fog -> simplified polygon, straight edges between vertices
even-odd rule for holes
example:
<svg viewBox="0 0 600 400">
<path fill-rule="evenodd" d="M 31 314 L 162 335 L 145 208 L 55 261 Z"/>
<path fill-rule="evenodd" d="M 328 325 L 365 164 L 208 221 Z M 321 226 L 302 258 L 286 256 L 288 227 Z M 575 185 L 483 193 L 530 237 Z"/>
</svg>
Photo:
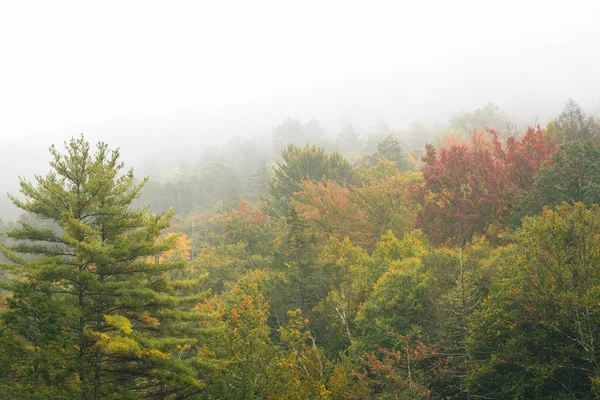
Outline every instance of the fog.
<svg viewBox="0 0 600 400">
<path fill-rule="evenodd" d="M 137 166 L 156 157 L 167 160 L 192 159 L 209 145 L 224 145 L 233 134 L 243 138 L 269 137 L 272 128 L 288 117 L 304 120 L 316 119 L 333 136 L 350 123 L 363 135 L 381 122 L 400 129 L 414 122 L 444 125 L 452 114 L 496 102 L 522 130 L 528 123 L 545 122 L 557 114 L 570 96 L 589 112 L 600 114 L 599 26 L 600 1 L 442 1 L 415 2 L 284 1 L 156 2 L 145 1 L 111 2 L 2 2 L 0 15 L 0 193 L 17 191 L 18 176 L 28 177 L 47 171 L 47 148 L 82 132 L 91 141 L 103 140 L 113 147 L 121 147 L 125 163 Z M 5 197 L 0 199 L 0 215 L 12 215 Z"/>
</svg>

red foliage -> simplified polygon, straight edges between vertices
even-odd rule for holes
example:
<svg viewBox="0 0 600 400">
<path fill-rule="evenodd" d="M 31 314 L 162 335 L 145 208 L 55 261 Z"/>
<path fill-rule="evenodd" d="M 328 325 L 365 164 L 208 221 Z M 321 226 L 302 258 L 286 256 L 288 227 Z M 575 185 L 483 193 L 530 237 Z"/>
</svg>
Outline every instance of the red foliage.
<svg viewBox="0 0 600 400">
<path fill-rule="evenodd" d="M 491 141 L 484 132 L 474 133 L 468 142 L 454 143 L 438 150 L 433 146 L 428 144 L 422 172 L 425 183 L 414 191 L 422 205 L 417 215 L 416 225 L 425 231 L 435 243 L 463 245 L 475 235 L 485 233 L 492 224 L 502 226 L 510 214 L 515 194 L 530 190 L 533 185 L 533 177 L 542 162 L 546 160 L 557 149 L 551 139 L 544 135 L 538 125 L 537 129 L 530 129 L 520 140 L 510 139 L 506 146 L 502 146 L 495 131 L 490 131 Z"/>
<path fill-rule="evenodd" d="M 533 187 L 533 177 L 539 168 L 542 162 L 548 160 L 552 154 L 556 152 L 558 148 L 551 138 L 543 132 L 539 125 L 535 129 L 530 127 L 520 140 L 516 140 L 512 137 L 507 141 L 506 148 L 507 173 L 516 190 L 525 191 L 530 191 Z"/>
<path fill-rule="evenodd" d="M 365 354 L 364 367 L 362 372 L 356 374 L 357 378 L 368 383 L 374 392 L 379 394 L 396 393 L 412 394 L 416 398 L 429 398 L 430 394 L 426 384 L 437 378 L 448 374 L 447 363 L 448 359 L 439 355 L 435 346 L 427 345 L 422 341 L 422 336 L 417 328 L 407 335 L 394 334 L 398 342 L 398 349 L 387 349 L 377 345 L 377 352 L 370 352 Z"/>
<path fill-rule="evenodd" d="M 222 235 L 230 243 L 235 243 L 242 242 L 246 243 L 250 250 L 257 250 L 258 246 L 262 245 L 261 240 L 267 230 L 269 219 L 268 215 L 259 209 L 251 207 L 245 200 L 240 200 L 238 208 L 228 213 L 216 215 L 212 221 L 219 225 L 223 231 Z"/>
</svg>

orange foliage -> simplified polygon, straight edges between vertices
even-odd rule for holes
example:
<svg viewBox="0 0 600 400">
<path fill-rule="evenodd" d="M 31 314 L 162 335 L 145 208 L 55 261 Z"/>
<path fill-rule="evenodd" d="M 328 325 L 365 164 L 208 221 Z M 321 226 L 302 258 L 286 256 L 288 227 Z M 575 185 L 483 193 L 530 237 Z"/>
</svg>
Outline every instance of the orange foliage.
<svg viewBox="0 0 600 400">
<path fill-rule="evenodd" d="M 163 253 L 159 258 L 159 262 L 170 262 L 189 261 L 191 257 L 192 240 L 184 234 L 180 233 L 169 233 L 166 237 L 167 239 L 177 235 L 175 242 L 175 244 L 173 248 Z"/>
<path fill-rule="evenodd" d="M 333 237 L 342 240 L 348 236 L 354 243 L 366 246 L 372 244 L 372 229 L 368 221 L 367 215 L 352 201 L 348 187 L 344 187 L 333 181 L 314 183 L 310 181 L 303 181 L 301 185 L 301 191 L 296 193 L 296 198 L 294 202 L 300 216 L 308 222 L 313 234 L 321 239 L 327 239 Z"/>
</svg>

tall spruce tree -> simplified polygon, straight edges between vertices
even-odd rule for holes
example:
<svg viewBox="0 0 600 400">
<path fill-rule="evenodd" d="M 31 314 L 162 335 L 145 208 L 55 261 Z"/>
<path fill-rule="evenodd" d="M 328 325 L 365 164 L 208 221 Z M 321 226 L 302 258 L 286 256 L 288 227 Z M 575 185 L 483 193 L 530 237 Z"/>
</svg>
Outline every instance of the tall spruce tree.
<svg viewBox="0 0 600 400">
<path fill-rule="evenodd" d="M 66 153 L 62 154 L 53 146 L 50 174 L 36 177 L 34 182 L 20 181 L 22 197 L 11 196 L 12 201 L 21 209 L 56 225 L 57 229 L 43 229 L 24 223 L 6 234 L 18 243 L 0 248 L 10 262 L 2 266 L 16 278 L 4 285 L 10 293 L 5 311 L 0 316 L 0 345 L 4 348 L 0 360 L 0 375 L 4 376 L 0 390 L 12 398 L 172 398 L 191 395 L 203 389 L 202 369 L 211 363 L 196 356 L 204 322 L 191 308 L 207 294 L 193 292 L 199 282 L 172 279 L 183 277 L 183 265 L 159 261 L 160 254 L 174 246 L 177 236 L 160 237 L 161 230 L 169 226 L 173 211 L 158 215 L 151 215 L 146 209 L 133 209 L 130 204 L 139 196 L 146 179 L 136 184 L 132 169 L 124 173 L 118 150 L 110 151 L 105 143 L 99 143 L 94 153 L 82 135 L 66 143 Z"/>
</svg>

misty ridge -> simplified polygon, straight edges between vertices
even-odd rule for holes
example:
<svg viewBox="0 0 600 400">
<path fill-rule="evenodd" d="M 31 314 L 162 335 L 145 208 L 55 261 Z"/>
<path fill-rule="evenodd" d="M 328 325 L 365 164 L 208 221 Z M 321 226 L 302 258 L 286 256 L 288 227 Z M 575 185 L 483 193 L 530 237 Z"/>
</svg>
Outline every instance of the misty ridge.
<svg viewBox="0 0 600 400">
<path fill-rule="evenodd" d="M 397 142 L 399 156 L 407 159 L 407 169 L 419 169 L 426 142 L 440 147 L 448 137 L 460 136 L 464 140 L 478 131 L 495 130 L 503 141 L 511 137 L 519 137 L 529 127 L 557 124 L 558 119 L 566 119 L 567 105 L 558 118 L 541 121 L 535 115 L 528 121 L 512 118 L 501 107 L 493 103 L 487 103 L 483 107 L 468 111 L 459 111 L 452 114 L 446 123 L 426 123 L 414 122 L 402 129 L 392 128 L 382 120 L 369 127 L 358 128 L 352 125 L 339 126 L 335 132 L 328 131 L 317 119 L 302 120 L 288 117 L 271 129 L 271 134 L 243 133 L 236 135 L 207 135 L 212 138 L 207 142 L 192 128 L 171 130 L 173 126 L 158 119 L 133 142 L 129 138 L 113 140 L 122 143 L 121 149 L 135 169 L 136 176 L 150 178 L 138 204 L 150 206 L 152 212 L 164 212 L 173 207 L 178 215 L 184 216 L 193 211 L 213 211 L 227 201 L 231 207 L 241 199 L 256 201 L 266 194 L 267 185 L 273 169 L 281 158 L 281 151 L 291 144 L 301 147 L 309 145 L 322 148 L 327 152 L 339 152 L 353 165 L 367 165 L 370 159 L 382 157 L 377 151 L 384 141 L 391 138 Z M 589 120 L 591 132 L 595 132 L 597 118 L 569 99 L 570 107 L 576 109 L 581 124 Z M 15 220 L 19 215 L 7 197 L 3 197 L 0 217 L 6 220 Z M 43 157 L 36 157 L 28 163 L 29 170 L 39 174 L 45 172 Z M 8 187 L 13 187 L 11 194 L 16 194 L 18 178 L 5 172 L 2 177 Z M 131 125 L 120 122 L 117 130 L 140 129 L 138 124 Z M 100 132 L 92 130 L 91 137 L 103 138 Z M 40 154 L 46 149 L 42 147 L 30 150 Z M 183 127 L 190 117 L 182 117 Z M 110 124 L 102 129 L 110 130 Z"/>
</svg>

